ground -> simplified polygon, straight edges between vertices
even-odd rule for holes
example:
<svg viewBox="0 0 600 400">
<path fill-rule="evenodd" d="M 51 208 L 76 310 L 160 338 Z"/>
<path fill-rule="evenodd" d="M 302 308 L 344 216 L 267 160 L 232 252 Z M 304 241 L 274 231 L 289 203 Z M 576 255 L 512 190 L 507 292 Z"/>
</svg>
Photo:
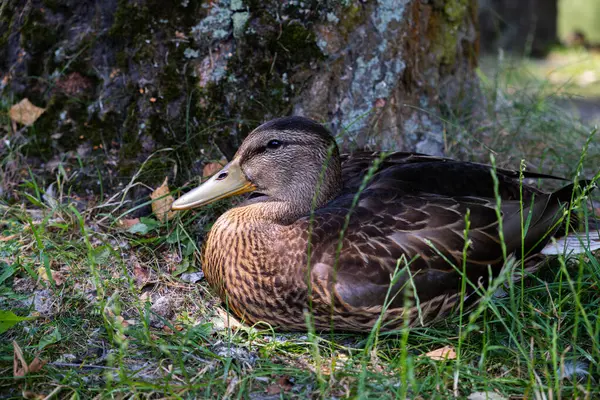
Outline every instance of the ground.
<svg viewBox="0 0 600 400">
<path fill-rule="evenodd" d="M 600 261 L 594 254 L 551 261 L 540 273 L 489 293 L 476 311 L 453 317 L 434 326 L 360 335 L 333 332 L 282 334 L 263 325 L 252 327 L 236 324 L 202 279 L 199 255 L 202 239 L 216 217 L 232 204 L 227 202 L 167 219 L 154 206 L 154 214 L 134 218 L 135 208 L 119 207 L 126 191 L 136 190 L 136 176 L 114 196 L 70 192 L 70 182 L 76 178 L 77 169 L 67 171 L 56 166 L 56 182 L 42 188 L 35 175 L 10 185 L 17 198 L 9 204 L 0 198 L 0 333 L 0 392 L 5 398 L 31 398 L 154 397 L 187 398 L 201 397 L 267 399 L 292 398 L 451 398 L 594 398 L 600 396 L 600 313 Z M 559 174 L 571 178 L 576 176 L 599 179 L 600 143 L 591 124 L 598 114 L 583 115 L 584 109 L 598 103 L 586 92 L 586 98 L 574 100 L 582 119 L 563 106 L 571 100 L 556 88 L 562 85 L 543 74 L 544 67 L 529 62 L 517 64 L 495 59 L 489 69 L 484 62 L 481 75 L 487 102 L 480 108 L 486 122 L 469 131 L 463 115 L 445 119 L 445 153 L 459 158 L 489 162 L 492 152 L 498 165 Z M 26 167 L 7 136 L 2 145 L 0 166 L 4 172 Z M 581 208 L 592 213 L 599 211 L 598 202 Z M 161 202 L 161 197 L 142 203 L 141 208 Z M 0 122 L 10 124 L 4 113 Z M 28 318 L 14 325 L 18 316 Z"/>
</svg>

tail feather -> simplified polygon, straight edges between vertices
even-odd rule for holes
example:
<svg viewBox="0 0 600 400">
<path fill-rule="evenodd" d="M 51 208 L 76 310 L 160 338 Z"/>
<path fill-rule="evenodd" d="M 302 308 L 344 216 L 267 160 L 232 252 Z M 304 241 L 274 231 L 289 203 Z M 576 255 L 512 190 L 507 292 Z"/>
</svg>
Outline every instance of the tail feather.
<svg viewBox="0 0 600 400">
<path fill-rule="evenodd" d="M 558 239 L 554 239 L 550 242 L 541 250 L 541 254 L 548 256 L 555 255 L 567 255 L 582 254 L 600 249 L 600 233 L 596 231 L 591 231 L 589 232 L 578 232 L 572 233 Z"/>
</svg>

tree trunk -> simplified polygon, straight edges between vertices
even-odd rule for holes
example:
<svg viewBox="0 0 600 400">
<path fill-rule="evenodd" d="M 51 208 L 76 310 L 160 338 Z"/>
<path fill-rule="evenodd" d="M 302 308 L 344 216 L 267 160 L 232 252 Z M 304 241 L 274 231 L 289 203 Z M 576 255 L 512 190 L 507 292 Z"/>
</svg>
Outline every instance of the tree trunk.
<svg viewBox="0 0 600 400">
<path fill-rule="evenodd" d="M 158 0 L 10 0 L 2 5 L 0 24 L 0 95 L 16 102 L 25 97 L 47 110 L 24 137 L 31 163 L 43 163 L 50 172 L 58 163 L 80 169 L 78 158 L 97 161 L 85 164 L 79 174 L 80 184 L 94 190 L 112 188 L 130 176 L 153 151 L 169 147 L 176 151 L 159 153 L 146 164 L 142 178 L 152 184 L 179 169 L 178 181 L 199 173 L 204 163 L 223 154 L 230 158 L 246 133 L 265 120 L 294 113 L 311 117 L 328 124 L 346 150 L 360 147 L 418 151 L 436 154 L 444 152 L 440 109 L 472 97 L 477 86 L 473 71 L 477 63 L 478 41 L 475 0 L 270 1 L 258 0 L 217 0 L 210 2 L 183 0 L 168 3 Z"/>
<path fill-rule="evenodd" d="M 495 52 L 499 48 L 514 52 L 537 57 L 545 56 L 551 48 L 559 42 L 557 33 L 558 15 L 558 0 L 480 0 L 479 17 L 481 32 L 482 50 L 488 52 Z"/>
</svg>

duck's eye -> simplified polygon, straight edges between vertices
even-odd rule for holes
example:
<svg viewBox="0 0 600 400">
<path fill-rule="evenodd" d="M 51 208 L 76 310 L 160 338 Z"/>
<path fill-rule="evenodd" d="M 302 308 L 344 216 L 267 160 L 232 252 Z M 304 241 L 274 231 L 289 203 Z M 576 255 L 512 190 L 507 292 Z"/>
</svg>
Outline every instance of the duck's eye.
<svg viewBox="0 0 600 400">
<path fill-rule="evenodd" d="M 280 147 L 281 147 L 282 143 L 278 140 L 274 139 L 272 140 L 270 140 L 267 145 L 267 149 L 276 149 Z"/>
</svg>

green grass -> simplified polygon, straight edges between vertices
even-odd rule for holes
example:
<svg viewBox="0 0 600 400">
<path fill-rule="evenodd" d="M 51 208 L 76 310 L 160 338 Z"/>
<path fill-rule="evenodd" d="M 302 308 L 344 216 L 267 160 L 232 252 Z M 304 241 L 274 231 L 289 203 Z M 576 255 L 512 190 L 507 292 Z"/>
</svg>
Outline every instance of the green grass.
<svg viewBox="0 0 600 400">
<path fill-rule="evenodd" d="M 182 280 L 182 273 L 200 269 L 196 238 L 203 235 L 217 216 L 231 204 L 221 203 L 162 223 L 149 216 L 131 229 L 120 228 L 116 220 L 130 218 L 114 205 L 77 210 L 69 189 L 69 175 L 59 168 L 52 198 L 33 173 L 26 181 L 10 183 L 21 201 L 10 205 L 0 197 L 0 310 L 11 310 L 21 316 L 34 316 L 0 335 L 0 393 L 6 398 L 54 394 L 61 398 L 160 397 L 185 398 L 199 397 L 268 399 L 317 397 L 330 398 L 465 398 L 473 392 L 494 392 L 508 398 L 598 398 L 600 373 L 600 262 L 592 253 L 570 260 L 559 259 L 525 281 L 507 285 L 505 297 L 494 297 L 491 290 L 473 313 L 457 315 L 432 327 L 407 329 L 368 335 L 299 333 L 282 335 L 264 326 L 236 327 L 205 283 L 191 284 Z M 491 150 L 498 165 L 518 169 L 523 158 L 528 170 L 576 176 L 594 177 L 600 164 L 600 149 L 597 138 L 588 141 L 592 128 L 580 123 L 554 104 L 555 91 L 517 89 L 506 81 L 510 67 L 487 73 L 482 86 L 488 102 L 473 113 L 449 117 L 446 122 L 446 153 L 459 158 L 489 162 Z M 13 379 L 13 339 L 21 346 L 28 363 L 37 355 L 50 363 L 24 378 Z M 433 360 L 424 354 L 447 346 L 457 350 L 457 359 Z M 586 366 L 580 379 L 562 379 L 561 370 L 577 363 Z M 19 161 L 18 148 L 1 152 L 0 167 Z"/>
<path fill-rule="evenodd" d="M 582 48 L 555 48 L 545 59 L 526 59 L 514 58 L 509 55 L 504 58 L 485 56 L 481 61 L 481 68 L 492 77 L 500 71 L 500 82 L 505 86 L 508 93 L 513 93 L 518 90 L 524 90 L 534 93 L 542 93 L 565 99 L 580 99 L 585 98 L 600 99 L 600 53 L 596 51 L 588 51 Z"/>
</svg>

